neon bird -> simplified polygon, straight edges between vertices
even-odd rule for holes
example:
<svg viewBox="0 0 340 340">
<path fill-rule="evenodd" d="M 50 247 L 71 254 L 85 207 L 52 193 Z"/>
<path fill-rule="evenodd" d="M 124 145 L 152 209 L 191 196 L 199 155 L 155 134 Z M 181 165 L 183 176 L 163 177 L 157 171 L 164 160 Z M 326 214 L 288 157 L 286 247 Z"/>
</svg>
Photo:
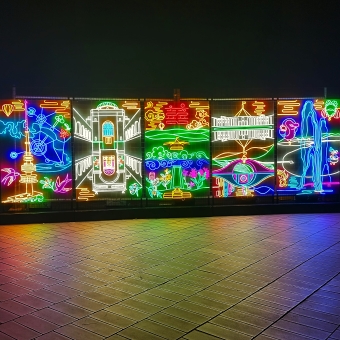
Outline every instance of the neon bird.
<svg viewBox="0 0 340 340">
<path fill-rule="evenodd" d="M 70 181 L 71 183 L 72 179 L 68 179 L 68 173 L 63 181 L 60 181 L 60 177 L 58 176 L 55 183 L 55 188 L 54 192 L 59 193 L 66 193 L 72 189 L 73 188 L 66 188 L 66 186 Z"/>
<path fill-rule="evenodd" d="M 279 133 L 282 137 L 288 141 L 290 141 L 295 138 L 297 130 L 299 126 L 299 122 L 298 124 L 294 119 L 290 118 L 286 118 L 282 123 L 279 128 Z"/>
<path fill-rule="evenodd" d="M 1 169 L 1 171 L 7 172 L 7 175 L 5 175 L 1 182 L 2 183 L 8 186 L 12 184 L 17 178 L 21 176 L 21 174 L 17 172 L 12 168 L 3 168 L 5 169 Z"/>
</svg>

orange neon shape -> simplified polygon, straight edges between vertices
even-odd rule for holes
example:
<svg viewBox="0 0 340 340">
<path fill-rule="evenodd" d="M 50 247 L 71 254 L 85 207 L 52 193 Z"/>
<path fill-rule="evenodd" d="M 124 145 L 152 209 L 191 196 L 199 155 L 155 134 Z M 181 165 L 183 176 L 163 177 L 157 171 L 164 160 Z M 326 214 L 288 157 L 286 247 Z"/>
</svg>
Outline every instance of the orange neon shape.
<svg viewBox="0 0 340 340">
<path fill-rule="evenodd" d="M 278 101 L 278 106 L 283 106 L 281 109 L 281 113 L 278 112 L 278 115 L 298 115 L 298 111 L 296 109 L 302 104 L 295 100 L 287 100 L 285 101 Z"/>
<path fill-rule="evenodd" d="M 254 113 L 256 113 L 258 115 L 264 114 L 262 113 L 265 112 L 265 106 L 266 106 L 264 102 L 255 101 L 255 102 L 251 105 L 255 107 Z"/>
<path fill-rule="evenodd" d="M 4 113 L 5 113 L 8 118 L 14 110 L 14 106 L 11 104 L 4 104 L 3 106 L 2 104 L 2 109 Z"/>
</svg>

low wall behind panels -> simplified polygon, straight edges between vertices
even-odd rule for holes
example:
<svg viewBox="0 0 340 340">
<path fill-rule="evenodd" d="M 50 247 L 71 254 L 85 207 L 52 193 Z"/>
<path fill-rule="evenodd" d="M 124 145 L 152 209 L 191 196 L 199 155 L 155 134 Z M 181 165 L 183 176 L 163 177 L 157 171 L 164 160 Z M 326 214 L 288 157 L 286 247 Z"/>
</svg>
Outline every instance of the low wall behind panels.
<svg viewBox="0 0 340 340">
<path fill-rule="evenodd" d="M 339 201 L 340 100 L 332 99 L 300 99 L 202 100 L 198 99 L 177 101 L 156 99 L 134 100 L 64 100 L 23 98 L 0 101 L 0 124 L 1 212 L 46 211 L 73 211 L 85 209 L 103 209 L 162 206 L 211 206 L 250 204 L 273 204 L 290 202 Z"/>
</svg>

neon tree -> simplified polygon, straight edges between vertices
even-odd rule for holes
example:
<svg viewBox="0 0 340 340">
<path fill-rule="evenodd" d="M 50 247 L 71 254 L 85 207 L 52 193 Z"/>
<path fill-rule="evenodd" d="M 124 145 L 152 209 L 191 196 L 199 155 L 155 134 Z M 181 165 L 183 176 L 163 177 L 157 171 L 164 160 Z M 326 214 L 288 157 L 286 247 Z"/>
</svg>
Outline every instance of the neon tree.
<svg viewBox="0 0 340 340">
<path fill-rule="evenodd" d="M 209 179 L 210 175 L 209 166 L 209 103 L 205 101 L 182 101 L 178 103 L 170 101 L 146 101 L 145 110 L 145 155 L 146 193 L 149 198 L 160 199 L 182 199 L 194 197 L 205 196 L 209 194 Z"/>
<path fill-rule="evenodd" d="M 330 122 L 332 118 L 337 119 L 339 119 L 340 117 L 340 111 L 339 102 L 336 100 L 326 100 L 325 103 L 325 105 L 321 112 L 322 117 L 327 118 Z"/>
<path fill-rule="evenodd" d="M 277 173 L 279 194 L 294 194 L 298 195 L 315 193 L 320 194 L 332 193 L 339 190 L 339 172 L 338 153 L 340 141 L 340 117 L 338 108 L 339 104 L 339 100 L 297 100 L 293 101 L 278 101 L 278 133 L 280 137 L 278 140 L 278 166 Z"/>
<path fill-rule="evenodd" d="M 117 197 L 141 197 L 141 148 L 140 103 L 136 101 L 103 101 L 99 102 L 89 101 L 76 101 L 73 106 L 74 115 L 73 115 L 75 130 L 75 152 L 76 194 L 77 200 L 84 201 Z"/>
<path fill-rule="evenodd" d="M 214 197 L 246 196 L 263 195 L 273 194 L 274 190 L 274 119 L 273 102 L 256 100 L 254 101 L 224 101 L 213 101 L 212 134 L 213 188 Z"/>
<path fill-rule="evenodd" d="M 0 113 L 0 133 L 5 151 L 2 157 L 2 164 L 6 165 L 1 169 L 2 203 L 29 202 L 40 202 L 47 199 L 60 198 L 70 198 L 71 190 L 71 161 L 70 128 L 70 102 L 46 100 L 42 101 L 10 100 L 2 103 Z"/>
</svg>

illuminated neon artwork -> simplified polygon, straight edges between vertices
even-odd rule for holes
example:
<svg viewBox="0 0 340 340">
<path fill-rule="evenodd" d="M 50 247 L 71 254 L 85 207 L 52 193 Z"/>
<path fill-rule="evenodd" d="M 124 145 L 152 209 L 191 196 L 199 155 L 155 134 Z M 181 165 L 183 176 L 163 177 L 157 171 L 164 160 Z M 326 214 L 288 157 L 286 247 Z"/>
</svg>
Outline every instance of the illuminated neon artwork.
<svg viewBox="0 0 340 340">
<path fill-rule="evenodd" d="M 139 101 L 124 101 L 120 100 L 104 101 L 74 101 L 73 110 L 73 118 L 75 145 L 75 168 L 76 200 L 85 201 L 118 197 L 141 197 L 142 180 L 141 175 L 142 164 L 141 143 L 140 105 Z"/>
<path fill-rule="evenodd" d="M 1 202 L 6 203 L 39 202 L 51 199 L 64 199 L 71 198 L 72 178 L 71 134 L 69 131 L 71 126 L 70 119 L 70 101 L 43 100 L 35 101 L 18 99 L 0 102 L 0 138 L 3 148 L 1 159 Z"/>
<path fill-rule="evenodd" d="M 335 100 L 326 100 L 325 103 L 324 107 L 321 112 L 322 117 L 327 118 L 330 122 L 332 118 L 337 119 L 339 119 L 340 117 L 340 111 L 339 102 Z"/>
<path fill-rule="evenodd" d="M 144 114 L 145 124 L 145 180 L 147 197 L 153 199 L 182 199 L 209 196 L 210 167 L 209 160 L 210 153 L 209 146 L 210 137 L 209 126 L 209 103 L 205 101 L 183 101 L 179 102 L 169 101 L 150 101 L 146 100 Z"/>
<path fill-rule="evenodd" d="M 278 132 L 277 153 L 278 151 L 277 169 L 278 187 L 277 192 L 282 195 L 287 194 L 303 195 L 304 194 L 321 194 L 334 193 L 339 191 L 339 161 L 338 152 L 340 145 L 340 127 L 339 100 L 325 100 L 294 100 L 294 110 L 286 110 L 291 105 L 291 101 L 285 101 L 283 100 L 278 102 Z"/>
<path fill-rule="evenodd" d="M 272 101 L 259 100 L 249 101 L 232 101 L 220 100 L 213 102 L 212 110 L 213 114 L 212 119 L 212 161 L 213 193 L 214 197 L 219 198 L 237 196 L 251 196 L 272 195 L 274 192 L 274 106 Z"/>
<path fill-rule="evenodd" d="M 296 132 L 299 126 L 299 122 L 298 124 L 293 118 L 287 118 L 283 120 L 279 128 L 279 135 L 285 139 L 285 140 L 289 141 L 294 139 L 296 135 Z"/>
</svg>

